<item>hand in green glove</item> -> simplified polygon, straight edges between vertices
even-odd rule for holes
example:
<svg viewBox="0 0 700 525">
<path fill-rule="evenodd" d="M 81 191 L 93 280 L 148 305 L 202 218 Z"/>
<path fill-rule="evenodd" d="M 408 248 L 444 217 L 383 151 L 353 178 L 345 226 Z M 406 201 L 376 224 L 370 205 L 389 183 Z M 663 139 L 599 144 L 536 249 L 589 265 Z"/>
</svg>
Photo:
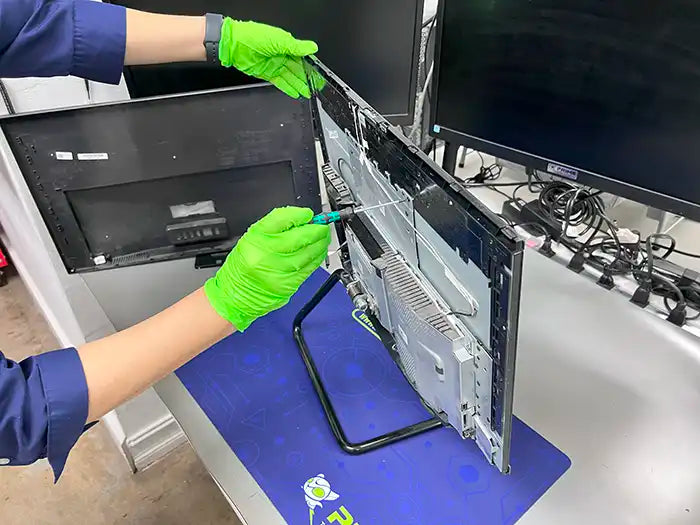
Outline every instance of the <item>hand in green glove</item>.
<svg viewBox="0 0 700 525">
<path fill-rule="evenodd" d="M 290 33 L 279 28 L 249 21 L 239 21 L 226 17 L 223 23 L 219 51 L 219 59 L 225 67 L 234 67 L 247 74 L 270 82 L 288 95 L 294 98 L 301 96 L 309 98 L 310 92 L 301 58 L 316 53 L 319 47 L 312 41 L 295 39 Z"/>
<path fill-rule="evenodd" d="M 319 267 L 326 257 L 330 239 L 330 228 L 325 225 L 308 224 L 314 215 L 311 209 L 294 207 L 276 208 L 250 227 L 239 241 L 215 276 L 206 282 L 204 289 L 209 302 L 219 315 L 233 324 L 239 331 L 243 331 L 256 319 L 285 305 L 310 274 Z"/>
</svg>

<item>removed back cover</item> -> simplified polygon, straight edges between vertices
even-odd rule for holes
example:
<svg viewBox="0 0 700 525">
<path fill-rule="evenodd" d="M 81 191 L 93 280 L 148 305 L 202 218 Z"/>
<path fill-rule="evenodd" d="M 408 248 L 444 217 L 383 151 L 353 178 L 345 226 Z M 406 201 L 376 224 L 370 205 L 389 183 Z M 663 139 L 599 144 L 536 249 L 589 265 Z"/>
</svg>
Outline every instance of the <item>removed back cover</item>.
<svg viewBox="0 0 700 525">
<path fill-rule="evenodd" d="M 0 123 L 31 192 L 69 273 L 167 260 L 230 249 L 249 225 L 276 206 L 291 205 L 321 207 L 309 101 L 292 99 L 268 84 L 209 92 L 157 98 L 10 117 Z"/>
</svg>

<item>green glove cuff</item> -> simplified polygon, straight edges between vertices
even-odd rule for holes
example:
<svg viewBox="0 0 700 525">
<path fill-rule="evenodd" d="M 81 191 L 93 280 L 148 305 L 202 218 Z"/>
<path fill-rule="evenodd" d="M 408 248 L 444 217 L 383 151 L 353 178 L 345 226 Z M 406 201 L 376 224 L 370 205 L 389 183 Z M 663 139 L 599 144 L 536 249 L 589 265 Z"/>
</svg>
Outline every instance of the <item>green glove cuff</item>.
<svg viewBox="0 0 700 525">
<path fill-rule="evenodd" d="M 326 225 L 308 224 L 314 214 L 309 208 L 286 207 L 276 209 L 251 226 L 239 241 L 215 276 L 205 283 L 204 290 L 211 305 L 219 315 L 233 324 L 239 331 L 243 331 L 258 318 L 285 305 L 305 279 L 324 262 L 330 242 L 330 228 Z"/>
<path fill-rule="evenodd" d="M 249 319 L 236 309 L 231 307 L 226 296 L 223 292 L 217 281 L 217 274 L 206 281 L 204 287 L 204 291 L 212 307 L 218 315 L 230 322 L 238 331 L 242 332 L 249 327 L 255 319 Z"/>
<path fill-rule="evenodd" d="M 221 36 L 219 46 L 219 59 L 222 65 L 226 67 L 234 66 L 232 58 L 231 48 L 233 45 L 232 31 L 233 25 L 233 19 L 229 17 L 225 17 L 222 24 L 221 31 Z"/>
</svg>

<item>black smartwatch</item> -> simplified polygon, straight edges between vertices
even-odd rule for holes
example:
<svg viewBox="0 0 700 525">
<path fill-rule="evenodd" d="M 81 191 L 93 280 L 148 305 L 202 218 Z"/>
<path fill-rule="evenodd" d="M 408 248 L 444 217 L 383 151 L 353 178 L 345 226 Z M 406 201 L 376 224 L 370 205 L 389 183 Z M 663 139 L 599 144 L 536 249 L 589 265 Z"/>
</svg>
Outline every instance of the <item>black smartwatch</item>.
<svg viewBox="0 0 700 525">
<path fill-rule="evenodd" d="M 206 58 L 208 63 L 220 65 L 219 54 L 219 48 L 224 17 L 220 14 L 206 13 L 205 18 L 206 23 L 205 28 L 204 44 L 206 51 Z"/>
</svg>

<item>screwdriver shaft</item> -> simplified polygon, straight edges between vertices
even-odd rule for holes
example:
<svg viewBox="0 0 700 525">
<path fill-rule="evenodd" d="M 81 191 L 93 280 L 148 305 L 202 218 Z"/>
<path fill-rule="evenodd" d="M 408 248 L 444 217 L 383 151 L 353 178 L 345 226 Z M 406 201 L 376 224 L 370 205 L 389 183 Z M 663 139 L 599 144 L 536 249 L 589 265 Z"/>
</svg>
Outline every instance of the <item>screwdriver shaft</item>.
<svg viewBox="0 0 700 525">
<path fill-rule="evenodd" d="M 367 207 L 363 207 L 355 208 L 349 207 L 336 211 L 326 213 L 322 213 L 314 216 L 311 221 L 312 224 L 329 224 L 349 219 L 356 214 L 360 212 L 364 212 L 383 207 L 404 202 L 404 200 L 398 200 L 390 202 L 384 203 Z"/>
<path fill-rule="evenodd" d="M 404 202 L 404 200 L 397 200 L 389 202 L 380 204 L 367 207 L 362 207 L 354 209 L 355 213 L 362 212 L 370 211 L 371 210 L 380 208 L 399 203 Z"/>
</svg>

